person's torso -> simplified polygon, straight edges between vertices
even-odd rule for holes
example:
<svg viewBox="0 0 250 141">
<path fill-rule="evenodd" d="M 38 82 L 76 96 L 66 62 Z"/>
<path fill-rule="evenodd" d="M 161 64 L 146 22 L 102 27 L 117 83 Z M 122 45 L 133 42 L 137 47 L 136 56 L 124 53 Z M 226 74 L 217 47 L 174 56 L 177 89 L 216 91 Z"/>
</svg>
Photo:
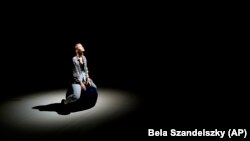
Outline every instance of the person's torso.
<svg viewBox="0 0 250 141">
<path fill-rule="evenodd" d="M 84 69 L 86 64 L 85 61 L 84 56 L 82 56 L 81 60 L 82 58 L 82 63 L 80 63 L 79 59 L 77 57 L 76 55 L 73 59 L 75 67 L 76 70 L 77 68 L 77 71 L 82 72 L 84 72 L 86 70 Z"/>
</svg>

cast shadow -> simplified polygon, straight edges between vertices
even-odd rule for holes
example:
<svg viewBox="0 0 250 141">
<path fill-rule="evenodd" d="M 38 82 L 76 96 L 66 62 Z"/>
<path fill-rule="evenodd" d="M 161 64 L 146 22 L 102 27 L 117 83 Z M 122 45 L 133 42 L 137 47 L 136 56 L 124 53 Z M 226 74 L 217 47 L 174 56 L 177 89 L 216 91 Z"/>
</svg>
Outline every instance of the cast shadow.
<svg viewBox="0 0 250 141">
<path fill-rule="evenodd" d="M 87 85 L 87 90 L 82 92 L 81 95 L 80 99 L 75 102 L 65 105 L 64 105 L 60 103 L 54 103 L 46 105 L 40 105 L 32 107 L 32 109 L 37 109 L 40 111 L 52 111 L 56 112 L 60 115 L 67 115 L 74 112 L 77 112 L 89 109 L 95 106 L 97 101 L 98 95 L 98 94 L 96 89 Z M 72 90 L 73 89 L 69 88 L 66 94 L 66 98 L 72 91 Z"/>
<path fill-rule="evenodd" d="M 70 105 L 66 105 L 66 106 L 60 103 L 51 103 L 53 104 L 44 105 L 40 105 L 32 107 L 32 109 L 38 109 L 40 111 L 46 111 L 57 112 L 57 114 L 62 115 L 67 115 L 71 113 L 76 112 L 83 111 L 91 108 L 94 107 L 94 104 L 90 105 L 90 104 L 79 105 L 81 104 L 75 103 Z"/>
</svg>

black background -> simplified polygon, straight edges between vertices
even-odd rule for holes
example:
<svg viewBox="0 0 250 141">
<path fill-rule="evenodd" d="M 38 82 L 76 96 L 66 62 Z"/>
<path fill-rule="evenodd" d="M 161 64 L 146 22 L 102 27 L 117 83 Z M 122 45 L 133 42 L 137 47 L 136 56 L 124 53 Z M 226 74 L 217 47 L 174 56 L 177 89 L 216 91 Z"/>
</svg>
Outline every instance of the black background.
<svg viewBox="0 0 250 141">
<path fill-rule="evenodd" d="M 167 5 L 158 8 L 151 5 L 131 4 L 115 4 L 115 7 L 105 2 L 105 6 L 101 4 L 88 5 L 84 4 L 79 5 L 55 4 L 34 4 L 24 7 L 16 5 L 9 9 L 15 9 L 15 12 L 3 11 L 1 26 L 1 79 L 2 85 L 1 100 L 33 92 L 67 87 L 70 74 L 69 65 L 74 52 L 73 47 L 76 42 L 81 42 L 85 47 L 91 76 L 99 87 L 118 88 L 133 92 L 142 100 L 135 114 L 118 121 L 114 121 L 114 125 L 110 125 L 93 133 L 95 135 L 109 133 L 127 136 L 137 135 L 141 137 L 146 136 L 147 128 L 164 128 L 168 129 L 175 128 L 221 128 L 244 127 L 246 115 L 244 111 L 246 106 L 244 75 L 245 67 L 243 63 L 245 59 L 244 50 L 238 49 L 243 46 L 244 37 L 240 36 L 239 31 L 231 20 L 233 14 L 221 11 L 213 13 L 214 10 L 200 8 L 196 9 L 183 9 L 179 7 L 171 8 Z M 240 18 L 233 21 L 240 21 Z"/>
</svg>

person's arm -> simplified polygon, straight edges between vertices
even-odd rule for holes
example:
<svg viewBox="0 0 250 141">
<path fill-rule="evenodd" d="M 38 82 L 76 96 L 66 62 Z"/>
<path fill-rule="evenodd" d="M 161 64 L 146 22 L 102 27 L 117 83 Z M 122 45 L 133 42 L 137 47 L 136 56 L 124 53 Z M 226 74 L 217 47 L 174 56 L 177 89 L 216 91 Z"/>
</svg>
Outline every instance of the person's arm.
<svg viewBox="0 0 250 141">
<path fill-rule="evenodd" d="M 85 56 L 83 58 L 85 63 L 84 68 L 84 70 L 86 74 L 86 80 L 87 84 L 90 84 L 91 86 L 91 80 L 89 75 L 89 71 L 87 65 L 87 60 Z"/>
<path fill-rule="evenodd" d="M 80 73 L 78 69 L 77 70 L 77 65 L 74 59 L 74 57 L 72 60 L 73 64 L 72 68 L 73 78 L 75 82 L 80 84 L 81 80 L 80 82 Z"/>
<path fill-rule="evenodd" d="M 73 62 L 73 69 L 72 67 L 73 71 L 73 77 L 75 82 L 80 84 L 81 88 L 81 89 L 86 90 L 86 88 L 85 84 L 81 81 L 80 77 L 80 73 L 78 69 L 78 65 L 76 63 L 74 59 L 72 60 Z"/>
<path fill-rule="evenodd" d="M 87 60 L 85 56 L 83 57 L 85 65 L 84 66 L 84 71 L 86 75 L 86 78 L 90 78 L 89 75 L 89 73 L 87 65 Z"/>
<path fill-rule="evenodd" d="M 80 82 L 81 89 L 86 90 L 86 88 L 85 84 L 81 81 Z"/>
</svg>

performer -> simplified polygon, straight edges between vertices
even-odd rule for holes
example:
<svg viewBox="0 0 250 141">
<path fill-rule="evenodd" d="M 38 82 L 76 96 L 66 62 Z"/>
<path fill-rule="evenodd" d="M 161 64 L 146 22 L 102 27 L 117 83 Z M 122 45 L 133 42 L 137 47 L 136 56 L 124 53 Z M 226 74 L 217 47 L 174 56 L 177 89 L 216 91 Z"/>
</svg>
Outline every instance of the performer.
<svg viewBox="0 0 250 141">
<path fill-rule="evenodd" d="M 85 50 L 82 44 L 81 43 L 77 43 L 76 45 L 75 43 L 75 51 L 76 55 L 72 58 L 72 64 L 73 62 L 72 69 L 72 75 L 71 86 L 68 90 L 66 95 L 66 99 L 61 101 L 62 104 L 66 105 L 70 103 L 74 102 L 80 99 L 82 93 L 85 92 L 86 92 L 87 88 L 89 87 L 97 89 L 97 87 L 90 77 L 89 78 L 89 73 L 87 65 L 87 60 L 85 56 L 84 57 L 84 52 Z"/>
</svg>

